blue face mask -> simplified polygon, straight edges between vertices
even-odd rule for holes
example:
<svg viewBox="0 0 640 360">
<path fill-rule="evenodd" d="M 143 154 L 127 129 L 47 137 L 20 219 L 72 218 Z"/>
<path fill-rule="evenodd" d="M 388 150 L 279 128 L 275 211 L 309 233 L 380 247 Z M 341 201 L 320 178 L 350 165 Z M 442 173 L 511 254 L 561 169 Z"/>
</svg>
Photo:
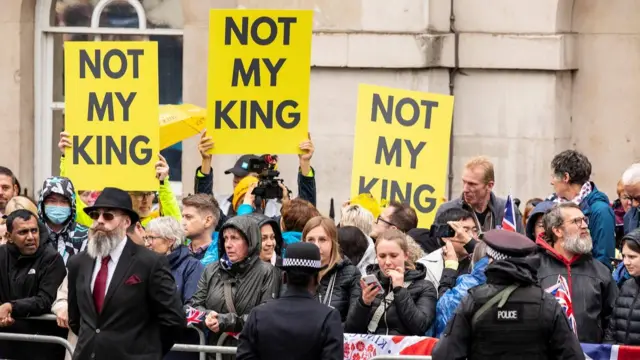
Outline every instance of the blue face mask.
<svg viewBox="0 0 640 360">
<path fill-rule="evenodd" d="M 71 215 L 71 207 L 66 207 L 51 205 L 45 205 L 45 214 L 48 219 L 55 224 L 59 225 L 64 223 Z"/>
</svg>

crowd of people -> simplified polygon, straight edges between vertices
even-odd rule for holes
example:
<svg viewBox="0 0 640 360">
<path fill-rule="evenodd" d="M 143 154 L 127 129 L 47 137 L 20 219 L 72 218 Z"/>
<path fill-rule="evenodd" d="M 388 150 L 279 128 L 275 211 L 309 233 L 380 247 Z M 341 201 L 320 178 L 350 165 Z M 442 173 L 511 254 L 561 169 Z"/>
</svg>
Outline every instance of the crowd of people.
<svg viewBox="0 0 640 360">
<path fill-rule="evenodd" d="M 621 177 L 613 203 L 591 180 L 591 163 L 582 153 L 570 149 L 556 155 L 550 165 L 553 194 L 526 201 L 522 211 L 515 207 L 515 232 L 501 228 L 511 201 L 494 194 L 494 165 L 485 157 L 472 158 L 462 169 L 462 195 L 440 205 L 431 228 L 419 228 L 415 210 L 404 203 L 377 200 L 370 194 L 360 194 L 343 204 L 339 223 L 316 210 L 315 171 L 310 164 L 315 150 L 311 139 L 300 144 L 297 198 L 280 182 L 281 198 L 264 198 L 255 190 L 263 186 L 263 174 L 252 172 L 250 165 L 265 158 L 246 154 L 224 174 L 232 175 L 234 194 L 214 196 L 210 149 L 214 140 L 203 133 L 198 147 L 203 164 L 195 171 L 195 191 L 178 202 L 168 183 L 169 167 L 161 155 L 155 165 L 159 191 L 129 192 L 114 188 L 77 190 L 61 165 L 61 176 L 46 178 L 37 202 L 20 194 L 20 184 L 10 169 L 0 166 L 0 212 L 2 216 L 0 262 L 0 332 L 61 336 L 75 345 L 74 359 L 194 359 L 198 354 L 169 351 L 175 343 L 198 344 L 198 334 L 186 325 L 198 327 L 205 333 L 209 345 L 238 346 L 238 359 L 289 358 L 343 359 L 343 333 L 439 337 L 433 359 L 489 359 L 517 353 L 521 358 L 584 359 L 579 343 L 610 343 L 640 346 L 640 222 L 640 164 L 632 164 Z M 64 349 L 54 344 L 0 341 L 0 359 L 64 359 Z M 68 133 L 61 133 L 59 146 L 62 153 L 71 146 Z M 56 322 L 28 318 L 52 313 L 58 318 Z"/>
</svg>

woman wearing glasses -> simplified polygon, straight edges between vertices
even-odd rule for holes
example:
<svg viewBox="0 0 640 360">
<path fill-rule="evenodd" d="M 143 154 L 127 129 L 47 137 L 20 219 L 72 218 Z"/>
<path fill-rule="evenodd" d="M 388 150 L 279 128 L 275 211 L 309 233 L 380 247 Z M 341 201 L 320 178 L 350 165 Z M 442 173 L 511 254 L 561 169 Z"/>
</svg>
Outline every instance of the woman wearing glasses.
<svg viewBox="0 0 640 360">
<path fill-rule="evenodd" d="M 150 221 L 146 228 L 146 235 L 144 236 L 145 246 L 157 253 L 162 255 L 166 255 L 170 265 L 172 274 L 175 279 L 179 295 L 183 304 L 189 300 L 195 292 L 201 275 L 204 270 L 204 266 L 198 260 L 191 256 L 188 248 L 184 244 L 184 233 L 180 224 L 173 217 L 160 217 Z"/>
</svg>

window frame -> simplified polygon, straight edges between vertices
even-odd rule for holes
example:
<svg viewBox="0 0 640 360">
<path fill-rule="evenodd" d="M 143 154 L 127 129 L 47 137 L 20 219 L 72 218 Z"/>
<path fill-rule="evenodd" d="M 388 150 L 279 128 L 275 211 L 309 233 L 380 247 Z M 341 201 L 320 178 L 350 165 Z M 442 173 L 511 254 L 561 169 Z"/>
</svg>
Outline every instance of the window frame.
<svg viewBox="0 0 640 360">
<path fill-rule="evenodd" d="M 115 0 L 100 0 L 95 6 L 91 15 L 91 27 L 74 27 L 52 26 L 52 20 L 56 13 L 55 6 L 57 0 L 37 0 L 35 19 L 34 66 L 34 157 L 33 185 L 34 195 L 38 192 L 45 179 L 53 175 L 53 129 L 54 111 L 64 111 L 65 103 L 54 100 L 54 80 L 56 75 L 54 66 L 55 58 L 55 34 L 85 34 L 94 35 L 94 41 L 101 41 L 101 35 L 176 36 L 184 36 L 184 29 L 156 28 L 147 28 L 147 22 L 146 13 L 141 3 L 137 0 L 125 0 L 135 9 L 139 22 L 140 28 L 113 28 L 99 27 L 99 20 L 103 10 Z"/>
</svg>

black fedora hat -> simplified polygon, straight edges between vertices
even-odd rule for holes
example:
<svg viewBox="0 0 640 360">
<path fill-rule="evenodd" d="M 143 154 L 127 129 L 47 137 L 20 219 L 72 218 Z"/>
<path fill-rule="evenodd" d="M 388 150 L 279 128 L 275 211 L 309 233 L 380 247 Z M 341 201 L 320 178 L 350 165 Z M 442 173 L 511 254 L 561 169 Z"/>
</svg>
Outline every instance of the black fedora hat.
<svg viewBox="0 0 640 360">
<path fill-rule="evenodd" d="M 320 271 L 326 268 L 321 265 L 321 258 L 319 248 L 314 243 L 297 242 L 287 246 L 285 254 L 277 266 L 285 271 L 288 269 L 295 269 L 315 273 Z"/>
<path fill-rule="evenodd" d="M 131 222 L 135 223 L 139 221 L 139 216 L 132 208 L 132 202 L 129 193 L 117 188 L 110 187 L 106 187 L 97 198 L 93 206 L 84 208 L 84 212 L 87 214 L 98 209 L 116 209 L 124 212 L 131 218 Z"/>
</svg>

